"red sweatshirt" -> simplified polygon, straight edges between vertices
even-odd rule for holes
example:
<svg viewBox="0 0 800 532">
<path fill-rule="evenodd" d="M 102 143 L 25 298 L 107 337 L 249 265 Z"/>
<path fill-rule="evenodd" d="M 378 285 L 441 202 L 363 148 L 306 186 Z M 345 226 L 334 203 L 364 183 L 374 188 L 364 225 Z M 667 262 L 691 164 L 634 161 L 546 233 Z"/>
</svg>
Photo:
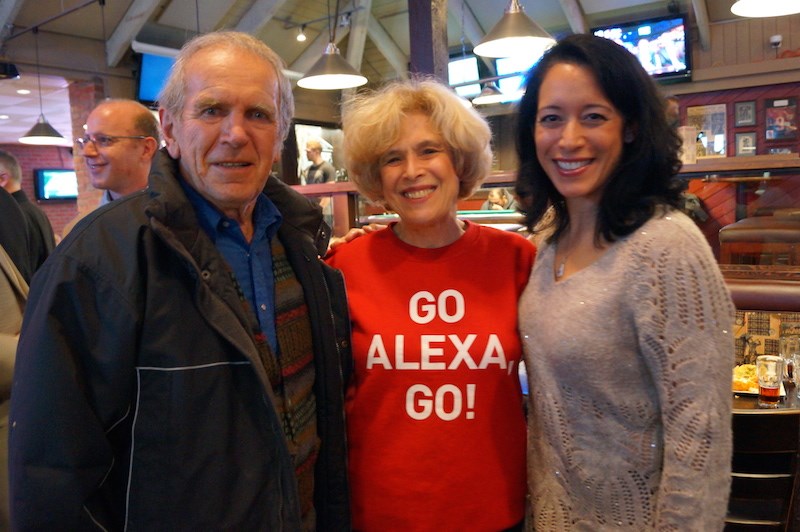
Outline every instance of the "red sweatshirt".
<svg viewBox="0 0 800 532">
<path fill-rule="evenodd" d="M 466 233 L 452 245 L 436 249 L 415 248 L 400 241 L 390 229 L 366 235 L 336 249 L 327 261 L 344 272 L 353 326 L 354 377 L 348 390 L 346 404 L 354 528 L 358 530 L 502 530 L 523 520 L 526 491 L 525 425 L 518 374 L 521 349 L 517 326 L 517 300 L 528 280 L 535 253 L 533 245 L 518 235 L 468 223 Z"/>
</svg>

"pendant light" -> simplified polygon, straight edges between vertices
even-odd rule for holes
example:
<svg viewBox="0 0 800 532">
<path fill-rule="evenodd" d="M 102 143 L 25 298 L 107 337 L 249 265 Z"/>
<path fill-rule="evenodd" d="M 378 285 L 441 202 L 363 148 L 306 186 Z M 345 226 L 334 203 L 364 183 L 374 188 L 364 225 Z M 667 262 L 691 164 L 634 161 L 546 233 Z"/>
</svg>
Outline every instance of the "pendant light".
<svg viewBox="0 0 800 532">
<path fill-rule="evenodd" d="M 789 15 L 800 13 L 800 0 L 737 0 L 731 7 L 731 12 L 737 16 L 758 18 L 763 17 L 769 17 Z"/>
<path fill-rule="evenodd" d="M 493 81 L 485 84 L 480 94 L 472 100 L 472 105 L 486 105 L 490 104 L 501 103 L 506 97 L 499 89 Z"/>
<path fill-rule="evenodd" d="M 503 16 L 500 20 L 489 32 L 473 50 L 475 54 L 486 57 L 499 58 L 522 54 L 533 55 L 538 58 L 551 46 L 555 43 L 555 39 L 535 22 L 526 15 L 523 8 L 518 0 L 510 0 Z"/>
<path fill-rule="evenodd" d="M 322 56 L 296 84 L 301 88 L 317 90 L 334 90 L 358 87 L 367 83 L 367 79 L 342 57 L 335 43 L 336 22 L 339 17 L 339 0 L 337 0 L 334 18 L 329 18 L 330 40 Z"/>
<path fill-rule="evenodd" d="M 35 54 L 37 73 L 37 81 L 39 93 L 39 98 L 40 114 L 36 123 L 24 136 L 19 139 L 19 143 L 35 145 L 65 145 L 66 139 L 57 131 L 51 126 L 44 116 L 43 111 L 41 84 L 39 65 L 38 26 L 33 31 L 35 39 Z"/>
</svg>

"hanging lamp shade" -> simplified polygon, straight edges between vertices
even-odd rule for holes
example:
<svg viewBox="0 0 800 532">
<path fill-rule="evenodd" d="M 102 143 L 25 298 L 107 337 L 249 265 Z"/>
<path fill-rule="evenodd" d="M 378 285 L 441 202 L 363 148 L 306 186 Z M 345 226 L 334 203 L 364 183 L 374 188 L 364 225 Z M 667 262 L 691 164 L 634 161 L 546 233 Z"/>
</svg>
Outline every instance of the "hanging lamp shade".
<svg viewBox="0 0 800 532">
<path fill-rule="evenodd" d="M 479 95 L 472 100 L 473 105 L 486 105 L 490 104 L 501 103 L 506 97 L 499 89 L 493 81 L 485 84 Z"/>
<path fill-rule="evenodd" d="M 322 56 L 297 83 L 298 87 L 316 90 L 334 90 L 358 87 L 367 83 L 367 78 L 362 75 L 343 58 L 334 42 L 329 42 Z"/>
<path fill-rule="evenodd" d="M 755 18 L 781 16 L 800 13 L 800 0 L 737 0 L 731 7 L 731 12 L 738 16 Z"/>
<path fill-rule="evenodd" d="M 49 123 L 42 113 L 34 125 L 23 137 L 19 138 L 19 143 L 34 145 L 57 145 L 62 146 L 67 145 L 66 139 L 56 130 Z"/>
<path fill-rule="evenodd" d="M 475 54 L 486 57 L 497 58 L 508 57 L 522 53 L 539 57 L 551 46 L 555 43 L 555 39 L 535 22 L 526 15 L 518 0 L 511 0 L 502 18 L 489 32 L 473 50 Z"/>
</svg>

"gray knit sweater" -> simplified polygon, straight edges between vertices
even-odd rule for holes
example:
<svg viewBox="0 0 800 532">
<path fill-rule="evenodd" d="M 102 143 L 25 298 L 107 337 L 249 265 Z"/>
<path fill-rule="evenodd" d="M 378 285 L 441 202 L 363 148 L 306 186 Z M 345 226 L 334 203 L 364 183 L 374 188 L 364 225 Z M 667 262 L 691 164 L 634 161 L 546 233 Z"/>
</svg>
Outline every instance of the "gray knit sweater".
<svg viewBox="0 0 800 532">
<path fill-rule="evenodd" d="M 734 353 L 732 332 L 734 308 L 709 246 L 693 222 L 680 212 L 671 211 L 667 216 L 656 216 L 628 237 L 613 244 L 594 264 L 560 282 L 554 282 L 554 245 L 541 247 L 528 286 L 520 301 L 520 329 L 524 343 L 530 393 L 528 465 L 533 527 L 542 531 L 579 530 L 658 530 L 707 531 L 722 530 L 730 484 L 731 432 L 731 371 Z"/>
</svg>

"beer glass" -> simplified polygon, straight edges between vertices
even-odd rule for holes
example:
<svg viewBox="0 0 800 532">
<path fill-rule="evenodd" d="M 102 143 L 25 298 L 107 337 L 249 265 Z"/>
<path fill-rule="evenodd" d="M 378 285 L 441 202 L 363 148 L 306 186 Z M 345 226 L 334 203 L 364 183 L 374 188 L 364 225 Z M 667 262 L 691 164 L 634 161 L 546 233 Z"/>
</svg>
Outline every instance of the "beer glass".
<svg viewBox="0 0 800 532">
<path fill-rule="evenodd" d="M 758 405 L 762 408 L 777 408 L 780 400 L 780 388 L 783 377 L 784 360 L 781 356 L 767 355 L 762 355 L 757 357 L 756 362 L 756 368 L 759 386 Z"/>
<path fill-rule="evenodd" d="M 795 376 L 793 371 L 795 366 L 794 359 L 800 357 L 800 336 L 788 335 L 790 336 L 781 336 L 779 339 L 779 352 L 784 361 L 784 379 L 790 382 L 797 383 L 800 376 Z"/>
</svg>

